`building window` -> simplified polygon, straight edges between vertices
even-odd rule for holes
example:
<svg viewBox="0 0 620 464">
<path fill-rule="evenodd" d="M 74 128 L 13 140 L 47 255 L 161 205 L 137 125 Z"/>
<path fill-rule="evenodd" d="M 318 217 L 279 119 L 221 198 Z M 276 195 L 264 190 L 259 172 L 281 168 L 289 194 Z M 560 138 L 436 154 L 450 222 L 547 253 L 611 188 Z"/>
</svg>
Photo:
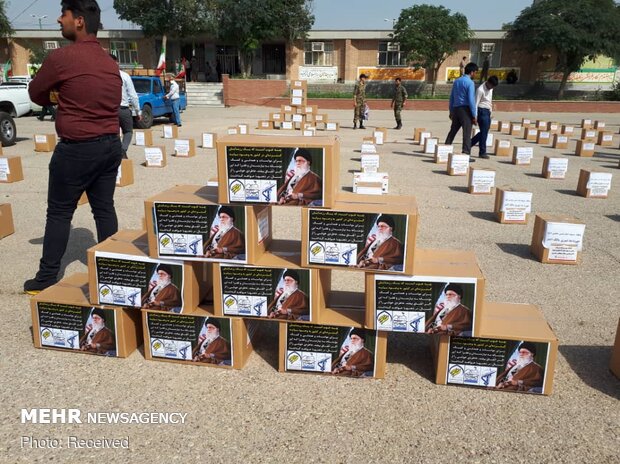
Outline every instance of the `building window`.
<svg viewBox="0 0 620 464">
<path fill-rule="evenodd" d="M 44 41 L 43 44 L 43 48 L 46 50 L 52 50 L 60 48 L 59 42 L 57 41 Z"/>
<path fill-rule="evenodd" d="M 334 60 L 334 51 L 333 42 L 305 42 L 304 47 L 304 64 L 310 66 L 333 66 Z"/>
<path fill-rule="evenodd" d="M 138 49 L 137 42 L 133 41 L 112 41 L 110 47 L 111 53 L 117 56 L 120 65 L 131 65 L 138 62 Z"/>
<path fill-rule="evenodd" d="M 395 42 L 379 42 L 378 61 L 378 66 L 406 66 L 406 54 L 400 50 L 400 44 Z"/>
<path fill-rule="evenodd" d="M 470 49 L 471 61 L 478 64 L 481 69 L 486 56 L 487 58 L 488 56 L 490 68 L 497 68 L 501 67 L 502 41 L 482 40 L 477 39 L 470 42 Z"/>
</svg>

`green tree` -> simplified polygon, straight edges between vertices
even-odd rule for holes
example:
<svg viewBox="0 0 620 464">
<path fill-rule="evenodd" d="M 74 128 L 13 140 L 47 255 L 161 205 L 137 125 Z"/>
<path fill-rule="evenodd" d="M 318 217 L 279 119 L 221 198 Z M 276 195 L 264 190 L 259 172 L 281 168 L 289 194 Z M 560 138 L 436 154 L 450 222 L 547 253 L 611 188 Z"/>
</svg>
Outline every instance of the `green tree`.
<svg viewBox="0 0 620 464">
<path fill-rule="evenodd" d="M 121 19 L 137 23 L 141 28 L 147 37 L 162 36 L 162 51 L 166 50 L 167 37 L 189 37 L 213 30 L 214 24 L 214 17 L 215 0 L 114 0 L 113 6 Z"/>
<path fill-rule="evenodd" d="M 241 69 L 244 77 L 250 76 L 252 72 L 252 63 L 258 48 L 262 42 L 282 38 L 290 42 L 304 38 L 314 22 L 314 17 L 311 11 L 312 2 L 307 0 L 264 0 L 260 2 L 253 0 L 218 0 L 217 16 L 218 38 L 238 47 Z"/>
<path fill-rule="evenodd" d="M 6 0 L 0 0 L 0 36 L 5 37 L 11 36 L 14 32 L 12 28 L 11 24 L 6 14 Z"/>
<path fill-rule="evenodd" d="M 407 53 L 407 58 L 410 63 L 423 67 L 430 73 L 430 79 L 432 83 L 432 94 L 434 97 L 439 69 L 444 61 L 453 54 L 457 52 L 457 44 L 466 42 L 471 38 L 472 34 L 466 17 L 459 13 L 451 14 L 450 10 L 442 6 L 435 6 L 425 4 L 403 9 L 394 27 L 393 38 L 400 43 L 401 49 Z"/>
<path fill-rule="evenodd" d="M 522 48 L 531 53 L 541 53 L 545 51 L 554 51 L 557 57 L 556 70 L 563 73 L 557 97 L 563 98 L 567 81 L 570 74 L 579 70 L 586 59 L 601 54 L 618 57 L 620 38 L 620 9 L 613 0 L 540 0 L 522 11 L 515 21 L 504 26 L 507 31 L 507 39 L 520 43 Z"/>
</svg>

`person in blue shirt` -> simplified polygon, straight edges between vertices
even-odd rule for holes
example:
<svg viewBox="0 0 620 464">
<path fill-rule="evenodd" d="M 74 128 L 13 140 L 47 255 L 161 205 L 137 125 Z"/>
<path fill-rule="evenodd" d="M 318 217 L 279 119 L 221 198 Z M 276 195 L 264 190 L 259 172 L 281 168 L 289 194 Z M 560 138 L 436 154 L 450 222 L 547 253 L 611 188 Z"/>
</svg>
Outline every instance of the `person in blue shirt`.
<svg viewBox="0 0 620 464">
<path fill-rule="evenodd" d="M 469 155 L 471 150 L 471 139 L 472 125 L 477 125 L 477 111 L 475 95 L 475 88 L 474 79 L 479 67 L 474 63 L 469 63 L 465 67 L 463 76 L 455 80 L 453 86 L 450 96 L 449 105 L 449 116 L 452 122 L 451 127 L 446 139 L 445 144 L 450 145 L 461 128 L 463 129 L 463 134 L 462 153 Z"/>
</svg>

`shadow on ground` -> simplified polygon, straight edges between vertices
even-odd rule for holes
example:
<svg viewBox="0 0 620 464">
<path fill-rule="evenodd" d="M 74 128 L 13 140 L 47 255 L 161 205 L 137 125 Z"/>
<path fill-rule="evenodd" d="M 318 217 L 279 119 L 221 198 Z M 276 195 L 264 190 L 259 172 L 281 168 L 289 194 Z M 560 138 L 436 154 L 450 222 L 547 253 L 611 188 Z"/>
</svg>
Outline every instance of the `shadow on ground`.
<svg viewBox="0 0 620 464">
<path fill-rule="evenodd" d="M 560 345 L 559 350 L 573 370 L 585 384 L 615 399 L 620 399 L 620 381 L 609 371 L 609 363 L 612 350 L 612 346 L 592 346 Z"/>
</svg>

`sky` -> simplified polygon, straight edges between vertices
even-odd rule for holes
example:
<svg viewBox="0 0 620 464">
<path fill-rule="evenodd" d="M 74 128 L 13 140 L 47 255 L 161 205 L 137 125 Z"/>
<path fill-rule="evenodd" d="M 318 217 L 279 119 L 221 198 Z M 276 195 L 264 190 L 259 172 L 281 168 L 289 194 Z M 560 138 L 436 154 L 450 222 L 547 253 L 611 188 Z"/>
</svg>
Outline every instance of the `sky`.
<svg viewBox="0 0 620 464">
<path fill-rule="evenodd" d="M 444 0 L 440 1 L 424 0 L 420 1 L 386 0 L 313 0 L 315 19 L 314 30 L 335 29 L 349 30 L 378 29 L 391 29 L 392 20 L 398 18 L 401 9 L 423 3 L 443 6 L 454 12 L 460 12 L 467 16 L 470 27 L 475 30 L 500 30 L 503 24 L 512 21 L 522 9 L 532 4 L 532 0 L 491 1 L 485 0 Z M 42 29 L 59 29 L 56 20 L 60 13 L 60 0 L 8 0 L 7 14 L 15 29 L 39 28 L 39 16 L 48 16 L 41 19 Z M 106 29 L 125 29 L 138 27 L 126 21 L 121 21 L 117 16 L 113 7 L 113 0 L 98 0 L 102 11 L 102 23 Z"/>
</svg>

